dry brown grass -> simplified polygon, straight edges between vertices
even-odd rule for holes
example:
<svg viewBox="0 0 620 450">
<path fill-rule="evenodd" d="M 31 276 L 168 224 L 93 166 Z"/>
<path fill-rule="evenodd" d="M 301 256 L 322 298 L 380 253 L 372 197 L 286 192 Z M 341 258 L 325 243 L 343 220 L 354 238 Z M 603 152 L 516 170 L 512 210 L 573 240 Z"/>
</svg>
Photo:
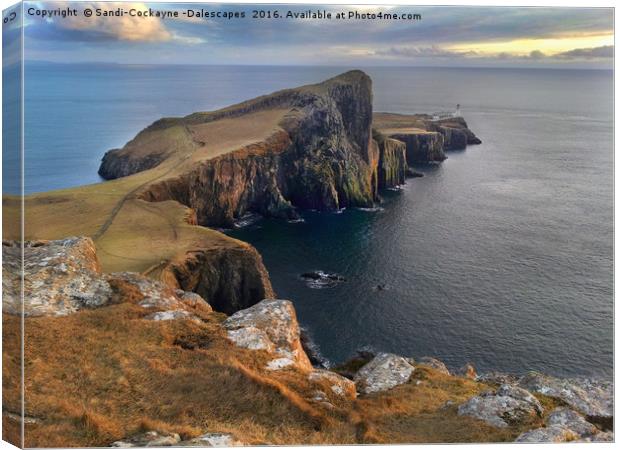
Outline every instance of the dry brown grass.
<svg viewBox="0 0 620 450">
<path fill-rule="evenodd" d="M 160 322 L 143 320 L 147 311 L 133 303 L 139 299 L 127 290 L 126 302 L 95 310 L 83 311 L 66 317 L 26 318 L 26 415 L 38 418 L 37 423 L 26 425 L 26 445 L 34 447 L 101 446 L 135 433 L 150 429 L 179 433 L 185 440 L 208 431 L 231 432 L 240 440 L 253 444 L 326 444 L 436 442 L 475 442 L 512 440 L 528 424 L 503 430 L 495 429 L 475 420 L 457 416 L 455 406 L 443 408 L 447 399 L 459 404 L 486 387 L 471 381 L 443 375 L 429 368 L 418 368 L 409 383 L 382 394 L 363 396 L 354 401 L 341 400 L 325 389 L 335 408 L 328 409 L 310 400 L 317 386 L 308 382 L 306 374 L 297 371 L 267 372 L 263 369 L 268 359 L 268 354 L 235 348 L 225 337 L 220 323 L 224 318 L 223 314 L 197 311 L 203 320 L 202 324 L 187 320 Z M 19 335 L 19 317 L 4 315 L 5 338 L 11 339 Z M 4 355 L 8 370 L 5 374 L 6 386 L 19 386 L 19 373 L 8 355 Z M 6 437 L 16 436 L 15 424 L 5 420 Z M 9 396 L 5 400 L 6 409 L 19 399 Z"/>
</svg>

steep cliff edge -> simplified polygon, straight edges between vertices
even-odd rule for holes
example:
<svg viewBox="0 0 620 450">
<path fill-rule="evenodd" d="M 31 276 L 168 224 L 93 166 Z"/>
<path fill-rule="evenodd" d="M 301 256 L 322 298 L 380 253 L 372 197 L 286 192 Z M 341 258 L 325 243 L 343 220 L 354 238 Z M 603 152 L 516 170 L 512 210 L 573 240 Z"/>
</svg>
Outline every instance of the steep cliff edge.
<svg viewBox="0 0 620 450">
<path fill-rule="evenodd" d="M 410 165 L 418 163 L 440 162 L 446 159 L 446 151 L 465 149 L 469 145 L 481 144 L 481 140 L 469 129 L 465 120 L 461 117 L 456 117 L 438 120 L 433 120 L 431 116 L 424 114 L 411 115 L 388 113 L 374 113 L 373 118 L 373 128 L 379 132 L 394 139 L 404 142 L 406 146 L 407 161 Z"/>
<path fill-rule="evenodd" d="M 378 183 L 376 178 L 378 159 L 371 137 L 372 109 L 372 82 L 362 71 L 351 71 L 318 84 L 278 92 L 210 113 L 197 113 L 178 119 L 162 119 L 141 132 L 122 149 L 106 152 L 99 173 L 106 178 L 116 178 L 146 170 L 175 158 L 191 159 L 193 164 L 176 163 L 181 166 L 143 188 L 139 194 L 140 198 L 150 201 L 176 200 L 194 209 L 201 225 L 230 226 L 234 220 L 249 212 L 278 217 L 291 218 L 296 216 L 296 208 L 324 210 L 333 210 L 349 206 L 371 206 L 377 198 Z M 260 139 L 250 139 L 226 152 L 204 150 L 215 136 L 205 131 L 207 127 L 224 120 L 240 124 L 253 114 L 279 111 L 279 120 L 268 135 Z M 243 134 L 243 126 L 236 129 Z"/>
</svg>

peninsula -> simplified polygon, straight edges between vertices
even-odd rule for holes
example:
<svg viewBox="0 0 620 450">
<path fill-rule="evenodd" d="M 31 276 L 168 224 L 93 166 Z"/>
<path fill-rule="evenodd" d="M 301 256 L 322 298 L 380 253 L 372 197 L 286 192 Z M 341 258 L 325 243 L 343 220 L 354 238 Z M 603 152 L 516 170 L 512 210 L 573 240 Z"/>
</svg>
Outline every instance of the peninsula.
<svg viewBox="0 0 620 450">
<path fill-rule="evenodd" d="M 567 380 L 540 374 L 477 374 L 472 364 L 456 370 L 427 355 L 398 355 L 361 351 L 346 363 L 334 368 L 319 367 L 304 346 L 292 301 L 277 299 L 259 253 L 250 245 L 218 231 L 251 213 L 288 220 L 297 219 L 303 209 L 330 211 L 352 206 L 369 207 L 380 201 L 381 190 L 404 184 L 413 164 L 442 162 L 447 151 L 481 143 L 460 116 L 434 121 L 432 116 L 373 113 L 371 79 L 362 71 L 351 71 L 314 85 L 280 91 L 216 111 L 157 120 L 120 149 L 110 150 L 103 158 L 99 172 L 109 182 L 31 195 L 25 198 L 24 305 L 20 302 L 21 250 L 19 243 L 21 198 L 4 195 L 3 289 L 4 434 L 12 441 L 20 444 L 20 335 L 25 334 L 25 445 L 30 447 L 311 444 L 520 441 L 599 441 L 613 439 L 613 385 L 597 380 Z"/>
</svg>

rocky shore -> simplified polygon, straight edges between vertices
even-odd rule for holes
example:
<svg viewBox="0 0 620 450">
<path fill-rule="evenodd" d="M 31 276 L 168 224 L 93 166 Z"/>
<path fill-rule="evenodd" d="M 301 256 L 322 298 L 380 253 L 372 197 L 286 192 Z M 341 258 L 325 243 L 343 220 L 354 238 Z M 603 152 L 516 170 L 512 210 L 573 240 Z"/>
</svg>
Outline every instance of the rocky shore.
<svg viewBox="0 0 620 450">
<path fill-rule="evenodd" d="M 419 163 L 439 163 L 448 152 L 481 142 L 459 117 L 434 122 L 430 116 L 372 113 L 372 80 L 361 71 L 349 72 L 316 85 L 284 90 L 217 111 L 157 120 L 121 149 L 107 152 L 99 172 L 113 182 L 26 197 L 27 229 L 22 273 L 19 230 L 6 225 L 3 246 L 4 434 L 18 444 L 23 411 L 26 446 L 194 446 L 454 442 L 544 442 L 613 440 L 613 385 L 609 382 L 591 379 L 559 379 L 545 374 L 477 374 L 472 363 L 454 371 L 432 356 L 360 351 L 345 363 L 330 370 L 318 366 L 299 327 L 293 301 L 277 298 L 259 254 L 253 247 L 204 226 L 228 227 L 252 214 L 295 219 L 300 209 L 335 210 L 348 206 L 373 207 L 380 199 L 380 189 L 397 187 L 418 174 L 409 166 Z M 311 271 L 301 277 L 314 285 L 345 281 L 335 274 Z M 26 410 L 21 411 L 21 351 L 25 359 Z M 4 208 L 20 205 L 7 197 Z"/>
</svg>

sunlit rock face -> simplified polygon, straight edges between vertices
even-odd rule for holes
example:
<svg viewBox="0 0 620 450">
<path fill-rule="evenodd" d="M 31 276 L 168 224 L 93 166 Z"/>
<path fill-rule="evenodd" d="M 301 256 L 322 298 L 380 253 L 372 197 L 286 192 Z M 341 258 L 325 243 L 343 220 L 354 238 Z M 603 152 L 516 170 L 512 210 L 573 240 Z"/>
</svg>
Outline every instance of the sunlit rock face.
<svg viewBox="0 0 620 450">
<path fill-rule="evenodd" d="M 356 386 L 361 393 L 367 394 L 385 391 L 408 382 L 415 369 L 406 359 L 400 356 L 388 353 L 380 353 L 358 371 L 354 378 Z"/>
<path fill-rule="evenodd" d="M 312 366 L 302 347 L 300 339 L 300 330 L 295 311 L 291 302 L 287 300 L 271 299 L 266 299 L 251 307 L 237 312 L 224 322 L 224 326 L 227 330 L 228 337 L 235 345 L 252 350 L 263 350 L 273 354 L 273 358 L 267 365 L 267 370 L 280 370 L 290 367 L 294 367 L 304 370 L 311 370 Z"/>
<path fill-rule="evenodd" d="M 112 292 L 109 284 L 102 275 L 94 244 L 89 237 L 71 237 L 66 239 L 51 241 L 32 241 L 24 243 L 23 288 L 23 311 L 25 316 L 42 316 L 46 315 L 63 316 L 84 308 L 100 307 L 110 302 Z M 3 311 L 12 314 L 22 314 L 21 287 L 21 246 L 17 243 L 5 243 L 3 247 Z"/>
<path fill-rule="evenodd" d="M 529 418 L 542 415 L 543 409 L 539 401 L 530 393 L 524 389 L 510 385 L 502 385 L 497 390 L 484 393 L 478 396 L 473 397 L 465 403 L 459 406 L 458 411 L 459 415 L 471 416 L 484 421 L 491 425 L 502 428 L 525 421 Z"/>
</svg>

